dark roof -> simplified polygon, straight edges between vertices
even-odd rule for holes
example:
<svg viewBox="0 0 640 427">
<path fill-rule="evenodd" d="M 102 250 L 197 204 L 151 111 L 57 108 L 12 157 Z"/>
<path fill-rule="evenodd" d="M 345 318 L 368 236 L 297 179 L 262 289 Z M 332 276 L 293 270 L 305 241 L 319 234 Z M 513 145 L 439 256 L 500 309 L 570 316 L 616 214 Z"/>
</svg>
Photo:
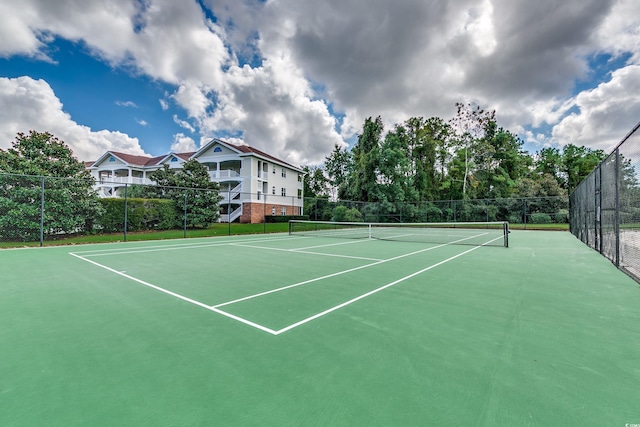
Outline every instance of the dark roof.
<svg viewBox="0 0 640 427">
<path fill-rule="evenodd" d="M 289 163 L 277 158 L 262 151 L 247 145 L 241 145 L 229 144 L 231 145 L 244 153 L 252 153 L 269 159 L 286 165 L 292 168 L 297 169 L 301 169 L 297 167 L 290 164 Z"/>
<path fill-rule="evenodd" d="M 158 161 L 165 157 L 164 156 L 156 157 L 152 157 L 132 155 L 124 153 L 112 151 L 108 152 L 116 156 L 125 162 L 132 165 L 145 166 L 151 166 L 157 164 Z"/>
<path fill-rule="evenodd" d="M 189 152 L 185 153 L 173 153 L 177 156 L 181 158 L 186 161 L 188 161 L 192 155 L 193 156 L 196 153 L 194 152 Z"/>
<path fill-rule="evenodd" d="M 118 157 L 124 161 L 129 164 L 141 166 L 155 166 L 162 160 L 168 156 L 168 154 L 152 157 L 132 155 L 124 153 L 112 151 L 108 152 Z M 191 152 L 189 153 L 172 153 L 186 161 L 195 153 Z"/>
</svg>

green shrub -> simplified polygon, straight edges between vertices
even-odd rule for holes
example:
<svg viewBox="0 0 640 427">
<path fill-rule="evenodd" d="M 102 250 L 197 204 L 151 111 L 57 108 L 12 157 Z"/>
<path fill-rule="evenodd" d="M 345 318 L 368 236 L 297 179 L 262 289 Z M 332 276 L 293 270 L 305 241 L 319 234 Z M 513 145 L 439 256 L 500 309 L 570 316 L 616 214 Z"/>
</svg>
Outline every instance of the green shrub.
<svg viewBox="0 0 640 427">
<path fill-rule="evenodd" d="M 349 209 L 345 206 L 341 205 L 342 206 L 337 206 L 334 210 L 334 214 L 332 220 L 338 222 L 362 222 L 363 218 L 362 214 L 358 209 L 354 208 Z"/>
<path fill-rule="evenodd" d="M 127 204 L 127 231 L 165 230 L 182 227 L 178 220 L 180 214 L 176 212 L 175 206 L 172 200 L 160 199 L 144 199 L 132 198 L 126 200 Z M 99 231 L 107 233 L 114 232 L 120 232 L 124 230 L 124 211 L 125 199 L 121 198 L 106 198 L 99 201 L 104 206 L 104 214 L 97 218 L 95 226 Z"/>
<path fill-rule="evenodd" d="M 510 215 L 508 219 L 508 222 L 512 224 L 519 224 L 523 223 L 522 219 L 520 216 L 516 215 Z"/>
<path fill-rule="evenodd" d="M 554 215 L 555 219 L 555 223 L 568 223 L 569 221 L 569 211 L 566 209 L 561 209 Z"/>
<path fill-rule="evenodd" d="M 533 224 L 547 224 L 552 223 L 552 221 L 551 216 L 545 213 L 534 213 L 530 215 L 530 220 L 529 222 Z"/>
<path fill-rule="evenodd" d="M 309 220 L 309 215 L 265 215 L 265 223 L 285 223 L 291 220 Z"/>
</svg>

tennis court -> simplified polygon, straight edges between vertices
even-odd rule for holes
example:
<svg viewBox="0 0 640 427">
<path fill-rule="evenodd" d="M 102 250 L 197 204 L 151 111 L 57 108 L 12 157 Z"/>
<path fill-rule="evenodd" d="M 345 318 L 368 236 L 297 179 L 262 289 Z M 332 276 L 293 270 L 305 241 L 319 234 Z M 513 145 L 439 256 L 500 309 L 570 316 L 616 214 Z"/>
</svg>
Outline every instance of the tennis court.
<svg viewBox="0 0 640 427">
<path fill-rule="evenodd" d="M 323 233 L 280 234 L 9 250 L 0 251 L 0 309 L 2 353 L 0 368 L 0 426 L 75 425 L 183 426 L 188 425 L 623 425 L 640 422 L 638 403 L 640 384 L 640 287 L 603 258 L 566 232 L 512 231 L 507 249 L 498 235 L 479 230 L 454 235 L 445 243 L 399 238 L 408 230 L 386 233 L 385 238 L 343 238 Z"/>
</svg>

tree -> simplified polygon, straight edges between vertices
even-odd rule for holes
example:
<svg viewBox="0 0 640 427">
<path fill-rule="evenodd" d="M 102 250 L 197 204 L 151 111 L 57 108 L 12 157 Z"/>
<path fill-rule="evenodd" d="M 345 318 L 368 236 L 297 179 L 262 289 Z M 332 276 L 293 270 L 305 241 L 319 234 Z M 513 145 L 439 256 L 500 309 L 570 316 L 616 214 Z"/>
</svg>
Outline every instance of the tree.
<svg viewBox="0 0 640 427">
<path fill-rule="evenodd" d="M 473 160 L 474 151 L 478 151 L 479 154 L 490 148 L 486 144 L 478 147 L 477 143 L 484 135 L 487 129 L 491 123 L 495 123 L 495 110 L 486 111 L 477 106 L 470 104 L 456 103 L 457 113 L 451 122 L 455 131 L 455 136 L 457 143 L 456 155 L 458 158 L 458 164 L 464 165 L 464 168 L 457 167 L 464 170 L 462 178 L 462 198 L 469 198 L 467 191 L 468 185 L 473 178 L 474 169 L 476 164 Z"/>
<path fill-rule="evenodd" d="M 415 141 L 411 155 L 415 172 L 413 180 L 413 186 L 418 193 L 417 201 L 432 200 L 436 197 L 444 172 L 444 162 L 446 162 L 446 151 L 447 143 L 450 133 L 450 125 L 445 122 L 442 119 L 435 117 L 424 120 L 423 118 L 412 118 L 407 121 L 408 128 L 411 129 L 410 134 L 414 136 Z M 438 176 L 438 168 L 440 167 L 441 174 Z"/>
<path fill-rule="evenodd" d="M 581 182 L 585 179 L 606 156 L 603 150 L 595 150 L 585 147 L 580 147 L 570 144 L 564 147 L 562 158 L 563 164 L 563 171 L 566 177 L 566 188 L 570 194 L 577 186 Z"/>
<path fill-rule="evenodd" d="M 209 180 L 208 168 L 196 160 L 192 159 L 184 163 L 181 169 L 168 168 L 168 165 L 150 174 L 149 178 L 159 186 L 154 189 L 158 198 L 171 198 L 176 205 L 176 211 L 181 213 L 176 219 L 176 225 L 182 224 L 183 217 L 182 213 L 186 208 L 186 223 L 189 228 L 199 227 L 206 228 L 220 218 L 220 210 L 219 203 L 222 198 L 219 193 L 219 185 Z"/>
<path fill-rule="evenodd" d="M 563 159 L 561 151 L 557 148 L 545 147 L 535 154 L 534 167 L 535 165 L 535 172 L 539 177 L 547 174 L 555 178 L 559 184 L 566 188 L 566 182 L 563 178 Z"/>
<path fill-rule="evenodd" d="M 93 189 L 94 181 L 84 164 L 73 157 L 73 153 L 65 143 L 47 132 L 30 131 L 28 135 L 19 132 L 10 149 L 0 151 L 0 173 L 13 175 L 2 175 L 0 183 L 0 232 L 5 239 L 28 241 L 39 240 L 41 219 L 43 223 L 43 236 L 92 231 L 92 220 L 103 212 L 96 193 Z M 44 216 L 41 218 L 41 205 L 44 201 Z"/>
<path fill-rule="evenodd" d="M 486 123 L 484 136 L 477 145 L 480 149 L 476 148 L 475 158 L 479 170 L 475 173 L 478 184 L 476 192 L 476 198 L 503 198 L 510 197 L 516 190 L 517 181 L 528 175 L 532 162 L 531 157 L 522 149 L 523 143 L 516 135 L 498 126 L 494 119 Z"/>
<path fill-rule="evenodd" d="M 378 178 L 380 162 L 380 155 L 381 138 L 384 127 L 380 115 L 374 120 L 370 117 L 366 119 L 363 128 L 363 133 L 358 136 L 358 140 L 352 151 L 353 155 L 354 169 L 349 182 L 350 194 L 355 201 L 374 202 L 379 201 L 380 197 L 378 185 Z"/>
<path fill-rule="evenodd" d="M 339 146 L 335 144 L 333 151 L 325 159 L 325 168 L 328 179 L 332 199 L 347 199 L 349 194 L 349 178 L 353 168 L 353 157 L 351 152 L 347 149 L 343 149 Z"/>
<path fill-rule="evenodd" d="M 304 193 L 305 197 L 311 198 L 324 197 L 328 197 L 328 185 L 329 181 L 327 177 L 325 176 L 322 168 L 318 166 L 304 166 L 303 169 L 305 173 L 303 183 Z"/>
</svg>

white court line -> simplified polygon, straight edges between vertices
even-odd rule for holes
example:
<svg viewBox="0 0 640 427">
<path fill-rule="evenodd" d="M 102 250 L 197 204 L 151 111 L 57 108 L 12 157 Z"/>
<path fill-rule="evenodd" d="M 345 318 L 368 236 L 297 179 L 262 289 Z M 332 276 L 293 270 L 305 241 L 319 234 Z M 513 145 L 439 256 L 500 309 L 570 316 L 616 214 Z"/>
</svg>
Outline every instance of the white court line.
<svg viewBox="0 0 640 427">
<path fill-rule="evenodd" d="M 223 306 L 279 291 L 319 280 L 387 262 L 424 252 L 487 234 L 487 232 L 476 236 L 472 236 L 449 243 L 432 247 L 369 264 L 296 284 L 265 292 L 236 300 L 213 306 L 209 306 L 203 303 L 152 284 L 136 278 L 125 273 L 111 268 L 79 255 L 75 253 L 69 253 L 70 255 L 133 281 L 184 301 L 217 313 L 273 335 L 277 335 L 309 322 L 336 310 L 408 279 L 470 252 L 481 247 L 477 246 L 433 265 L 362 295 L 317 314 L 276 331 L 251 321 L 219 309 L 218 307 Z M 502 236 L 480 245 L 484 246 L 503 237 Z"/>
<path fill-rule="evenodd" d="M 357 240 L 345 242 L 327 244 L 304 247 L 300 248 L 292 249 L 292 251 L 301 251 L 309 249 L 322 248 L 326 247 L 344 245 L 358 243 L 368 242 L 368 239 L 357 239 Z"/>
<path fill-rule="evenodd" d="M 468 250 L 444 260 L 395 281 L 366 293 L 357 297 L 312 316 L 276 331 L 275 335 L 278 335 L 282 333 L 304 324 L 337 310 L 369 296 L 402 282 L 434 268 L 473 251 L 494 241 L 503 238 L 503 236 L 492 240 L 480 246 L 476 246 Z"/>
<path fill-rule="evenodd" d="M 239 244 L 230 244 L 230 246 L 234 246 L 272 251 L 280 251 L 294 253 L 310 254 L 314 255 L 323 256 L 336 257 L 340 258 L 355 259 L 371 261 L 380 261 L 380 259 L 376 258 L 361 257 L 336 254 L 331 254 L 316 252 L 306 251 L 299 249 L 288 249 L 268 247 L 252 245 Z"/>
<path fill-rule="evenodd" d="M 118 255 L 144 253 L 188 249 L 195 249 L 207 247 L 224 246 L 233 245 L 235 241 L 224 241 L 226 242 L 205 243 L 199 244 L 158 246 L 133 248 L 130 250 L 115 249 L 94 251 L 76 252 L 82 254 L 87 257 Z M 294 240 L 294 238 L 289 237 L 287 238 L 260 239 L 246 240 L 248 242 L 280 241 L 285 240 Z"/>
<path fill-rule="evenodd" d="M 74 253 L 68 253 L 77 258 L 102 268 L 138 283 L 164 293 L 187 302 L 198 306 L 217 313 L 235 320 L 271 334 L 277 335 L 276 331 L 227 312 L 220 310 L 216 308 L 192 299 L 160 287 L 144 281 L 96 262 L 85 258 Z"/>
<path fill-rule="evenodd" d="M 277 292 L 314 282 L 337 276 L 370 267 L 421 253 L 435 249 L 475 237 L 483 235 L 488 233 L 483 233 L 481 235 L 470 237 L 453 242 L 432 247 L 409 253 L 383 260 L 341 271 L 312 279 L 275 289 L 252 295 L 223 303 L 212 306 L 212 307 L 216 308 L 255 298 Z"/>
</svg>

